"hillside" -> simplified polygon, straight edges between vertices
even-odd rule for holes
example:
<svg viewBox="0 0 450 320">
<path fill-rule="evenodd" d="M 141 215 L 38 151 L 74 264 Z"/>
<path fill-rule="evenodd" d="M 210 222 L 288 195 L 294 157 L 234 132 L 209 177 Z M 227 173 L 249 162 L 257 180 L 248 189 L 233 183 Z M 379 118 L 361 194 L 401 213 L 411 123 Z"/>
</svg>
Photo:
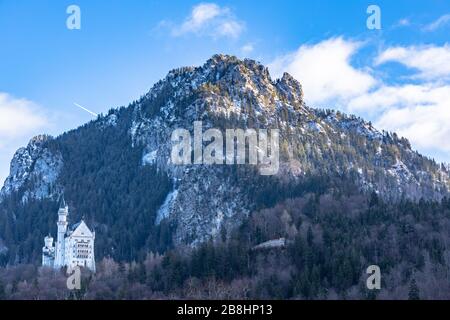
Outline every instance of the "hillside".
<svg viewBox="0 0 450 320">
<path fill-rule="evenodd" d="M 408 141 L 394 133 L 380 132 L 369 123 L 357 117 L 330 110 L 315 109 L 305 104 L 301 85 L 287 73 L 279 80 L 272 80 L 266 67 L 252 60 L 240 60 L 232 56 L 215 55 L 202 66 L 177 69 L 172 71 L 146 94 L 126 107 L 114 109 L 81 127 L 57 137 L 39 136 L 32 139 L 27 147 L 18 150 L 12 160 L 10 173 L 0 193 L 0 253 L 2 263 L 39 263 L 43 238 L 49 230 L 54 230 L 58 199 L 63 194 L 70 205 L 72 222 L 83 217 L 97 232 L 96 248 L 97 258 L 110 257 L 122 261 L 143 260 L 149 251 L 160 252 L 186 244 L 196 246 L 210 239 L 230 235 L 256 212 L 308 194 L 349 196 L 356 194 L 369 198 L 373 194 L 383 201 L 394 205 L 406 201 L 416 204 L 420 200 L 438 203 L 447 196 L 450 186 L 448 169 L 414 151 Z M 280 129 L 280 166 L 275 175 L 261 176 L 257 165 L 175 165 L 170 162 L 171 143 L 170 138 L 174 129 L 183 128 L 193 131 L 194 121 L 202 121 L 203 128 Z"/>
</svg>

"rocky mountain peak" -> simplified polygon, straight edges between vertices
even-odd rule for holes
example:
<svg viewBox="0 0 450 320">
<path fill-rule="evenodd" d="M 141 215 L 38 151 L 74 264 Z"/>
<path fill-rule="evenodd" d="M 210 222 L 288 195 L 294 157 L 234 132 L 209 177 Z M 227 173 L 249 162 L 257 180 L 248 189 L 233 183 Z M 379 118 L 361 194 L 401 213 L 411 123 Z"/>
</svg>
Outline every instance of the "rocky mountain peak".
<svg viewBox="0 0 450 320">
<path fill-rule="evenodd" d="M 42 134 L 34 136 L 32 139 L 31 138 L 27 146 L 27 149 L 34 150 L 36 150 L 42 147 L 47 142 L 53 139 L 53 137 L 49 135 L 43 134 Z"/>
<path fill-rule="evenodd" d="M 17 150 L 14 155 L 10 165 L 10 173 L 6 180 L 0 192 L 0 199 L 23 187 L 28 183 L 31 189 L 26 191 L 23 197 L 24 202 L 30 196 L 37 198 L 44 198 L 50 195 L 50 190 L 56 182 L 60 170 L 62 166 L 62 159 L 60 154 L 56 154 L 49 150 L 46 143 L 54 139 L 52 136 L 42 134 L 34 137 L 30 140 L 27 146 Z"/>
<path fill-rule="evenodd" d="M 284 74 L 282 78 L 274 81 L 271 78 L 268 68 L 255 60 L 247 59 L 242 60 L 230 55 L 218 54 L 213 56 L 200 67 L 185 67 L 172 70 L 164 79 L 158 82 L 140 102 L 147 114 L 159 114 L 161 121 L 171 124 L 178 124 L 201 119 L 207 120 L 213 114 L 218 117 L 245 119 L 258 119 L 267 125 L 278 116 L 274 115 L 284 109 L 294 113 L 301 109 L 304 114 L 309 112 L 304 104 L 302 85 L 289 74 Z"/>
<path fill-rule="evenodd" d="M 217 235 L 223 227 L 227 229 L 237 226 L 270 195 L 279 200 L 281 190 L 292 190 L 311 179 L 327 177 L 345 177 L 363 192 L 375 192 L 381 197 L 395 201 L 402 198 L 419 199 L 439 199 L 449 194 L 449 177 L 434 162 L 412 151 L 407 141 L 378 131 L 369 123 L 355 117 L 328 110 L 313 109 L 304 105 L 302 85 L 286 72 L 279 80 L 272 80 L 267 67 L 253 60 L 243 60 L 227 55 L 215 55 L 200 67 L 185 67 L 172 70 L 145 95 L 128 108 L 123 108 L 88 125 L 55 139 L 55 143 L 46 144 L 50 137 L 40 136 L 33 138 L 28 146 L 17 151 L 11 164 L 11 172 L 2 191 L 3 196 L 20 189 L 22 200 L 50 198 L 71 187 L 83 193 L 104 182 L 103 189 L 110 191 L 109 175 L 115 175 L 118 167 L 117 180 L 124 176 L 136 180 L 142 172 L 156 170 L 164 191 L 147 221 L 148 225 L 170 224 L 176 226 L 173 236 L 174 243 L 195 244 Z M 261 178 L 257 175 L 258 169 L 249 165 L 230 166 L 224 165 L 176 165 L 171 162 L 172 141 L 171 136 L 175 129 L 185 129 L 194 135 L 194 121 L 202 121 L 202 131 L 212 128 L 229 129 L 277 129 L 279 133 L 279 169 L 274 176 Z M 158 191 L 158 186 L 152 181 L 147 184 L 117 184 L 111 198 L 101 195 L 85 207 L 94 212 L 105 210 L 102 215 L 108 218 L 111 199 L 123 198 L 131 203 L 138 203 L 143 199 L 133 198 L 138 194 L 152 199 Z M 149 208 L 131 208 L 127 205 L 124 212 L 141 217 Z M 340 187 L 343 178 L 334 178 L 335 188 Z M 97 200 L 104 201 L 104 206 L 98 207 Z M 99 155 L 98 149 L 109 151 Z"/>
<path fill-rule="evenodd" d="M 220 54 L 216 54 L 211 58 L 203 65 L 202 69 L 207 70 L 209 69 L 218 72 L 218 79 L 222 75 L 226 75 L 226 73 L 231 71 L 235 74 L 238 73 L 242 75 L 250 75 L 271 82 L 270 75 L 267 67 L 260 63 L 256 61 L 251 59 L 247 59 L 241 60 L 235 56 Z"/>
<path fill-rule="evenodd" d="M 293 77 L 288 73 L 285 72 L 280 80 L 279 78 L 276 85 L 279 90 L 280 90 L 282 95 L 286 97 L 288 100 L 293 101 L 303 102 L 303 89 L 301 84 Z"/>
</svg>

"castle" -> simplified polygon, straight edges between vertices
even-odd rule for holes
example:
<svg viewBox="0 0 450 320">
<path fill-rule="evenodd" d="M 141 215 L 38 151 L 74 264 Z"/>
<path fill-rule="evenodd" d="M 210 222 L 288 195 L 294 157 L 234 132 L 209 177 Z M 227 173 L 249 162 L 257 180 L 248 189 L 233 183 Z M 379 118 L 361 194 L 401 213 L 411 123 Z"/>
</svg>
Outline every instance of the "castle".
<svg viewBox="0 0 450 320">
<path fill-rule="evenodd" d="M 83 220 L 76 224 L 69 227 L 67 219 L 69 212 L 68 207 L 63 198 L 58 212 L 57 231 L 57 240 L 55 246 L 53 244 L 53 239 L 50 235 L 44 238 L 45 245 L 42 250 L 42 265 L 58 269 L 64 267 L 73 268 L 77 266 L 88 268 L 95 273 L 94 241 L 96 233 L 91 231 Z"/>
</svg>

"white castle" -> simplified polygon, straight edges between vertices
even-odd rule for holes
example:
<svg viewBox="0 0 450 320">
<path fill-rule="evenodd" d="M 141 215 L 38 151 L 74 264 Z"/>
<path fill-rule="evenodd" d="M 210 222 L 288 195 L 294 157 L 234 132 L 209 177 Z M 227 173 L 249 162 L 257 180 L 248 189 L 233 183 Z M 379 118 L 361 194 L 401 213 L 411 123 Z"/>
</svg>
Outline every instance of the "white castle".
<svg viewBox="0 0 450 320">
<path fill-rule="evenodd" d="M 68 207 L 63 198 L 62 200 L 58 214 L 57 229 L 58 227 L 56 246 L 53 246 L 53 238 L 50 236 L 45 237 L 44 242 L 45 244 L 42 250 L 42 265 L 58 269 L 63 267 L 72 268 L 78 266 L 87 268 L 95 272 L 94 242 L 96 233 L 91 231 L 83 220 L 76 224 L 69 227 L 67 219 L 69 212 Z"/>
</svg>

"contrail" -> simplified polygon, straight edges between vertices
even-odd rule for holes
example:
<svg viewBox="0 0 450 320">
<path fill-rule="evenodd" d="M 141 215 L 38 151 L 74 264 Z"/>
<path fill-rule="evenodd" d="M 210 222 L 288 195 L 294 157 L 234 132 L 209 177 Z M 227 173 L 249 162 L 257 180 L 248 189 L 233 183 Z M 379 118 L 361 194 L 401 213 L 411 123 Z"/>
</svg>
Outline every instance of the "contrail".
<svg viewBox="0 0 450 320">
<path fill-rule="evenodd" d="M 99 115 L 97 114 L 96 113 L 91 111 L 76 103 L 74 103 L 74 105 L 84 110 L 92 115 L 96 117 Z"/>
</svg>

